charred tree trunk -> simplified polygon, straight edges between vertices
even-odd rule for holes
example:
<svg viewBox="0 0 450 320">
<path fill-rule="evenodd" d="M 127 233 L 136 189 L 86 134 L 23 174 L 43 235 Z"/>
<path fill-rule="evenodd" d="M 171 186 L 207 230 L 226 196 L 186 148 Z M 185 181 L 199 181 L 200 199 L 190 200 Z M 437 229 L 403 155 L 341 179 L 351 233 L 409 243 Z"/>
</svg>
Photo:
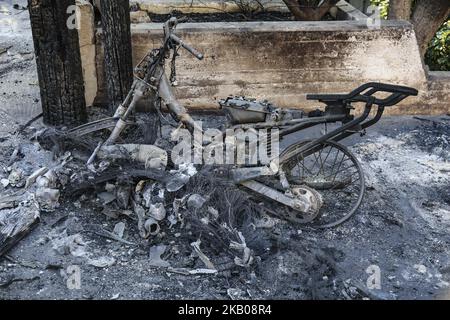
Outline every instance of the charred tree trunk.
<svg viewBox="0 0 450 320">
<path fill-rule="evenodd" d="M 36 59 L 44 119 L 45 124 L 75 126 L 83 123 L 87 120 L 84 90 L 84 82 L 82 72 L 78 33 L 77 28 L 69 28 L 67 23 L 69 18 L 68 8 L 75 5 L 75 0 L 28 0 L 31 23 Z"/>
<path fill-rule="evenodd" d="M 411 17 L 412 3 L 413 0 L 390 0 L 389 3 L 389 17 L 387 18 L 394 20 L 410 20 Z"/>
<path fill-rule="evenodd" d="M 412 19 L 422 56 L 424 56 L 430 42 L 436 33 L 449 16 L 450 14 L 450 0 L 417 0 Z"/>
<path fill-rule="evenodd" d="M 131 41 L 129 0 L 102 0 L 100 6 L 104 42 L 106 83 L 109 101 L 111 110 L 115 109 L 126 97 L 131 87 L 133 79 L 132 52 Z"/>
<path fill-rule="evenodd" d="M 322 19 L 329 11 L 340 0 L 324 0 L 322 4 L 319 7 L 320 1 L 308 0 L 283 0 L 283 1 L 294 16 L 298 20 L 314 21 L 318 21 Z"/>
</svg>

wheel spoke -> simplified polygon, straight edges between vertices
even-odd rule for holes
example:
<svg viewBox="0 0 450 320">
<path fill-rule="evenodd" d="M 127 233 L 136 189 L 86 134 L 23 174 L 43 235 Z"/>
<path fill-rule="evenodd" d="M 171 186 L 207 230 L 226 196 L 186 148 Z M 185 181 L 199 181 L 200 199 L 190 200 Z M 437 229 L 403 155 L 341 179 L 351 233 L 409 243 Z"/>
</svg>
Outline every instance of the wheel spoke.
<svg viewBox="0 0 450 320">
<path fill-rule="evenodd" d="M 325 177 L 323 178 L 326 179 L 327 179 L 333 176 L 333 179 L 335 179 L 338 174 L 344 172 L 349 169 L 354 168 L 354 165 L 346 167 L 342 169 L 341 169 L 335 173 L 332 174 Z M 358 172 L 356 171 L 355 171 L 356 173 Z"/>
<path fill-rule="evenodd" d="M 342 160 L 341 160 L 337 170 L 336 173 L 333 178 L 333 182 L 334 182 L 337 175 L 338 171 L 341 167 L 343 163 L 346 156 L 347 155 L 343 154 Z"/>
<path fill-rule="evenodd" d="M 333 226 L 347 220 L 357 209 L 361 203 L 364 190 L 364 177 L 360 166 L 357 160 L 350 152 L 347 148 L 333 141 L 325 141 L 322 145 L 318 145 L 316 151 L 305 156 L 299 153 L 296 157 L 292 157 L 287 163 L 283 164 L 283 169 L 292 185 L 303 185 L 315 189 L 321 194 L 323 203 L 317 223 L 320 225 Z M 294 146 L 300 149 L 306 142 L 302 142 Z M 290 153 L 295 149 L 289 148 Z"/>
<path fill-rule="evenodd" d="M 316 164 L 317 162 L 318 164 L 318 156 L 317 158 L 316 153 L 313 153 L 313 154 L 315 158 L 315 163 L 314 161 L 313 168 Z M 318 172 L 316 175 L 317 175 L 320 173 Z"/>
<path fill-rule="evenodd" d="M 304 171 L 305 169 L 309 174 L 313 175 L 313 174 L 304 164 L 304 159 L 301 160 L 303 161 L 298 163 L 301 164 L 301 165 Z"/>
</svg>

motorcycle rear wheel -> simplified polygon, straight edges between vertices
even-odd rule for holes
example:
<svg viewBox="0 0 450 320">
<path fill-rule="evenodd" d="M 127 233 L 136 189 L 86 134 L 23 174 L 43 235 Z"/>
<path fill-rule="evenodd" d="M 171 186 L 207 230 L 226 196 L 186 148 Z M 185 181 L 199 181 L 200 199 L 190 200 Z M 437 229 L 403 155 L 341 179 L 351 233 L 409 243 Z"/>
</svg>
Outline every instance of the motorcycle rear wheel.
<svg viewBox="0 0 450 320">
<path fill-rule="evenodd" d="M 313 222 L 314 227 L 323 228 L 328 228 L 337 226 L 343 223 L 352 217 L 361 205 L 365 192 L 365 182 L 363 170 L 358 160 L 346 147 L 339 143 L 332 141 L 326 141 L 310 150 L 295 152 L 310 141 L 302 141 L 288 147 L 280 156 L 281 160 L 285 154 L 294 155 L 280 164 L 280 168 L 285 174 L 290 185 L 303 185 L 316 190 L 322 197 L 323 203 L 318 216 Z"/>
</svg>

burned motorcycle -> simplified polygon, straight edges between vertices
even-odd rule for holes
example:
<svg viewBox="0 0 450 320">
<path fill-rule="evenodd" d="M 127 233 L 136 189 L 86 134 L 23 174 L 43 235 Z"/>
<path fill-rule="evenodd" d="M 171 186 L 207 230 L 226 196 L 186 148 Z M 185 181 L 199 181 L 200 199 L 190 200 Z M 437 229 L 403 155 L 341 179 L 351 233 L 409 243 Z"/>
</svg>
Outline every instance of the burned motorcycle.
<svg viewBox="0 0 450 320">
<path fill-rule="evenodd" d="M 288 110 L 277 108 L 266 102 L 259 102 L 239 97 L 231 97 L 219 103 L 227 115 L 232 129 L 266 129 L 270 132 L 277 130 L 277 135 L 282 139 L 293 133 L 320 125 L 335 124 L 332 130 L 323 134 L 318 138 L 294 142 L 279 155 L 265 164 L 253 165 L 237 165 L 232 168 L 230 178 L 236 184 L 278 206 L 270 212 L 284 219 L 301 224 L 309 223 L 321 227 L 331 227 L 339 225 L 350 218 L 357 210 L 362 202 L 365 190 L 364 173 L 357 159 L 340 141 L 354 134 L 360 134 L 380 120 L 386 107 L 393 106 L 408 97 L 417 95 L 419 91 L 408 87 L 378 83 L 367 83 L 346 94 L 330 94 L 308 95 L 306 99 L 318 101 L 326 105 L 324 110 L 305 115 L 297 110 Z M 192 47 L 184 43 L 174 32 L 178 22 L 177 18 L 172 18 L 164 24 L 164 42 L 161 48 L 150 51 L 135 68 L 135 80 L 127 97 L 116 111 L 113 117 L 96 121 L 71 130 L 70 133 L 78 136 L 108 128 L 113 128 L 109 138 L 98 146 L 87 163 L 92 163 L 102 148 L 113 145 L 129 122 L 139 100 L 145 97 L 152 97 L 159 115 L 163 117 L 161 104 L 165 105 L 170 113 L 177 122 L 191 131 L 202 130 L 175 97 L 171 85 L 175 80 L 175 72 L 172 71 L 170 82 L 165 72 L 165 61 L 171 57 L 175 58 L 179 49 L 183 48 L 201 61 L 204 56 Z M 365 103 L 362 114 L 354 116 L 354 103 Z M 386 98 L 376 98 L 376 93 L 383 93 Z M 375 116 L 371 116 L 371 110 L 376 108 Z"/>
</svg>

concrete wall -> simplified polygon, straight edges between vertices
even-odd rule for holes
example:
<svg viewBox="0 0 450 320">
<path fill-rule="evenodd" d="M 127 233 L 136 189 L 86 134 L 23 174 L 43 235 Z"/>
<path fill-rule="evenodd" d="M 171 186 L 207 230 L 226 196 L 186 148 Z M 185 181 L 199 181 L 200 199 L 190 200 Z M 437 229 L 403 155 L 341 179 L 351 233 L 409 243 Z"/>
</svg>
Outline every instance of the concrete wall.
<svg viewBox="0 0 450 320">
<path fill-rule="evenodd" d="M 381 29 L 370 30 L 360 21 L 337 22 L 251 22 L 229 23 L 203 23 L 183 24 L 179 26 L 178 33 L 185 41 L 193 45 L 205 54 L 205 60 L 199 61 L 183 51 L 177 61 L 179 85 L 176 89 L 177 95 L 186 106 L 193 108 L 217 108 L 217 100 L 231 95 L 241 95 L 269 100 L 282 107 L 305 108 L 314 108 L 321 105 L 316 102 L 306 101 L 306 93 L 323 93 L 346 92 L 368 81 L 376 81 L 411 86 L 419 89 L 422 95 L 418 98 L 410 98 L 399 107 L 388 109 L 392 113 L 441 113 L 449 111 L 448 100 L 438 104 L 426 105 L 429 83 L 422 64 L 414 32 L 407 22 L 391 21 L 384 22 Z M 139 24 L 132 26 L 134 61 L 137 62 L 147 51 L 160 45 L 162 36 L 161 24 Z M 97 53 L 97 61 L 100 90 L 102 87 L 102 55 Z M 102 43 L 100 34 L 97 42 Z"/>
<path fill-rule="evenodd" d="M 188 14 L 191 13 L 207 13 L 242 12 L 242 7 L 238 5 L 238 1 L 232 0 L 137 0 L 130 3 L 144 12 L 155 14 L 168 14 L 175 11 Z M 259 11 L 263 7 L 265 11 L 274 12 L 289 12 L 289 10 L 282 0 L 260 0 L 258 1 L 250 1 L 246 2 L 252 10 Z M 351 7 L 350 13 L 356 15 L 364 15 L 360 10 L 366 7 L 365 3 L 370 3 L 370 0 L 340 0 L 336 5 L 337 8 L 347 7 Z"/>
<path fill-rule="evenodd" d="M 169 14 L 175 12 L 181 12 L 186 14 L 195 13 L 201 13 L 205 14 L 216 13 L 234 13 L 244 11 L 242 6 L 238 5 L 238 1 L 232 0 L 139 0 L 131 2 L 134 7 L 140 10 L 131 13 L 132 22 L 134 17 L 141 17 L 145 14 Z M 330 11 L 331 15 L 338 20 L 350 20 L 367 19 L 367 16 L 350 3 L 351 1 L 340 0 Z M 267 12 L 280 12 L 289 13 L 289 10 L 282 0 L 261 0 L 255 1 L 242 2 L 248 4 L 248 7 L 244 7 L 245 9 L 249 8 L 257 12 L 261 11 L 262 7 Z M 360 6 L 361 2 L 356 1 L 356 4 Z M 136 21 L 140 23 L 144 21 Z"/>
<path fill-rule="evenodd" d="M 424 102 L 422 106 L 422 113 L 427 113 L 428 110 L 433 110 L 437 109 L 441 111 L 439 114 L 450 114 L 450 72 L 437 71 L 429 72 L 428 89 L 424 98 Z"/>
</svg>

